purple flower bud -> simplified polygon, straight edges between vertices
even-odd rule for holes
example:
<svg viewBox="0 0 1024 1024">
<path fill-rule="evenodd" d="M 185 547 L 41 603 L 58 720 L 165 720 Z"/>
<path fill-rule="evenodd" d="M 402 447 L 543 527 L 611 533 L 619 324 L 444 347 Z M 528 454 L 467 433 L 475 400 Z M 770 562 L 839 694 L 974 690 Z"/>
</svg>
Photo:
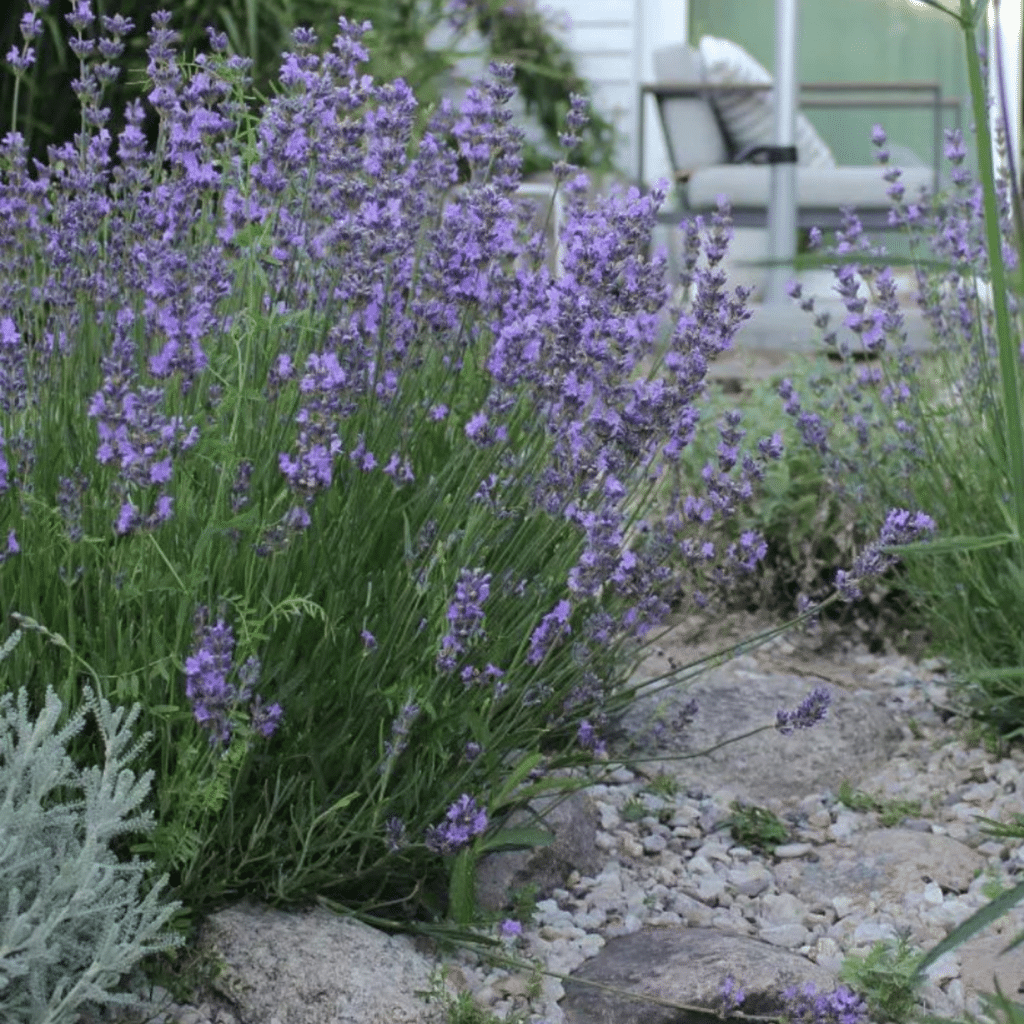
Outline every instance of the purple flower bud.
<svg viewBox="0 0 1024 1024">
<path fill-rule="evenodd" d="M 392 816 L 385 822 L 385 833 L 386 841 L 389 851 L 396 852 L 406 843 L 405 832 L 405 825 L 399 818 Z"/>
<path fill-rule="evenodd" d="M 95 21 L 95 17 L 90 0 L 74 0 L 71 12 L 66 16 L 66 20 L 69 25 L 78 32 L 83 32 L 91 26 Z"/>
<path fill-rule="evenodd" d="M 43 24 L 41 19 L 36 16 L 35 12 L 29 11 L 23 14 L 20 23 L 20 29 L 23 39 L 27 42 L 39 37 L 43 31 Z"/>
<path fill-rule="evenodd" d="M 730 974 L 723 982 L 719 990 L 724 1000 L 724 1009 L 726 1013 L 739 1008 L 745 1000 L 745 993 L 739 987 Z"/>
<path fill-rule="evenodd" d="M 249 699 L 259 672 L 259 661 L 251 656 L 238 671 L 241 688 L 226 682 L 232 669 L 232 658 L 235 642 L 231 628 L 221 619 L 213 626 L 207 626 L 207 608 L 198 606 L 195 618 L 196 627 L 193 652 L 185 659 L 186 695 L 193 704 L 195 720 L 209 730 L 211 744 L 229 742 L 232 727 L 227 715 L 236 705 Z M 258 695 L 250 704 L 250 719 L 254 730 L 268 738 L 274 732 L 282 716 L 282 709 L 277 703 L 264 708 Z"/>
<path fill-rule="evenodd" d="M 475 836 L 483 833 L 487 829 L 488 819 L 486 810 L 477 806 L 475 799 L 464 793 L 447 811 L 445 822 L 438 826 L 431 826 L 426 829 L 426 846 L 436 853 L 447 854 L 454 853 L 466 845 Z"/>
<path fill-rule="evenodd" d="M 540 623 L 532 633 L 528 661 L 532 664 L 539 664 L 558 640 L 570 631 L 568 621 L 572 608 L 571 604 L 566 600 L 560 600 L 553 610 L 543 617 Z"/>
<path fill-rule="evenodd" d="M 808 729 L 824 719 L 831 700 L 831 694 L 827 689 L 819 687 L 814 689 L 800 704 L 796 710 L 792 712 L 781 709 L 777 712 L 776 727 L 778 731 L 785 735 L 791 734 L 796 729 Z"/>
</svg>

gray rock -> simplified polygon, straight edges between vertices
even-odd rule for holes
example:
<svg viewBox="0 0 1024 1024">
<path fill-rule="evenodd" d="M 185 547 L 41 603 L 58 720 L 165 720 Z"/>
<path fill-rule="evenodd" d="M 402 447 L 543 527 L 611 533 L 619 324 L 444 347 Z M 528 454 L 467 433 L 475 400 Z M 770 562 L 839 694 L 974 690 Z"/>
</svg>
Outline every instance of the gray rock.
<svg viewBox="0 0 1024 1024">
<path fill-rule="evenodd" d="M 877 902 L 899 903 L 904 893 L 922 889 L 930 882 L 935 882 L 944 890 L 959 893 L 966 892 L 977 872 L 984 870 L 986 859 L 962 843 L 949 837 L 899 828 L 882 829 L 852 834 L 843 844 L 830 844 L 819 848 L 819 861 L 802 865 L 800 876 L 787 887 L 788 891 L 798 893 L 804 901 L 816 901 L 826 904 L 841 896 L 850 897 L 853 905 L 863 905 L 874 896 Z"/>
<path fill-rule="evenodd" d="M 809 730 L 797 730 L 788 737 L 771 728 L 693 759 L 650 763 L 649 771 L 665 770 L 684 787 L 704 783 L 712 777 L 717 788 L 734 790 L 742 802 L 764 804 L 769 800 L 790 802 L 825 789 L 837 790 L 843 778 L 857 778 L 886 762 L 902 738 L 902 732 L 884 707 L 870 698 L 853 695 L 837 687 L 828 686 L 833 698 L 824 721 Z M 793 675 L 761 676 L 756 683 L 742 678 L 754 672 L 728 668 L 711 670 L 686 687 L 669 687 L 641 697 L 622 719 L 628 737 L 641 739 L 637 755 L 693 755 L 764 725 L 774 726 L 778 708 L 794 709 L 821 681 Z M 696 700 L 699 709 L 691 724 L 662 737 L 661 744 L 645 743 L 645 737 L 659 717 L 671 722 L 690 699 Z M 627 744 L 617 744 L 616 753 L 626 757 Z"/>
<path fill-rule="evenodd" d="M 421 995 L 430 989 L 430 977 L 438 962 L 419 951 L 410 936 L 389 935 L 320 907 L 299 912 L 288 912 L 246 902 L 213 915 L 204 922 L 200 935 L 200 948 L 222 958 L 226 967 L 217 981 L 216 995 L 228 1003 L 241 1024 L 374 1024 L 439 1024 L 446 1019 L 439 1005 L 428 1005 Z"/>
<path fill-rule="evenodd" d="M 788 987 L 813 983 L 819 991 L 831 991 L 835 986 L 835 975 L 802 957 L 758 940 L 704 928 L 648 929 L 607 942 L 603 949 L 574 973 L 565 984 L 566 995 L 562 1003 L 566 1024 L 702 1024 L 708 1018 L 697 1015 L 702 1011 L 717 1011 L 722 1005 L 719 989 L 728 976 L 738 981 L 746 996 L 742 1009 L 745 1016 L 766 1017 L 779 1014 L 784 1007 L 780 993 Z M 589 981 L 666 1002 L 691 1007 L 696 1013 L 686 1013 L 662 1003 L 630 998 L 582 983 Z"/>
<path fill-rule="evenodd" d="M 563 886 L 570 873 L 575 870 L 583 874 L 598 874 L 604 859 L 596 845 L 596 832 L 599 816 L 591 799 L 583 792 L 571 794 L 559 803 L 554 797 L 536 800 L 532 806 L 544 817 L 544 826 L 554 834 L 552 844 L 529 851 L 498 852 L 481 858 L 476 877 L 476 894 L 479 905 L 488 911 L 497 912 L 507 908 L 516 889 L 531 885 L 537 888 L 537 898 L 547 898 L 553 889 Z M 510 816 L 509 827 L 536 825 L 536 819 L 524 810 Z"/>
</svg>

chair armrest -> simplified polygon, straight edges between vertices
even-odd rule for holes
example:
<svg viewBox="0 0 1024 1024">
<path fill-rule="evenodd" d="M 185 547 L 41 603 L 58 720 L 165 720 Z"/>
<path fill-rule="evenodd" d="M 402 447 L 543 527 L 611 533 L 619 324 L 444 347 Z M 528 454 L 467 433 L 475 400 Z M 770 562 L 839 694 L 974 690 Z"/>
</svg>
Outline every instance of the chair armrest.
<svg viewBox="0 0 1024 1024">
<path fill-rule="evenodd" d="M 953 109 L 957 128 L 961 125 L 960 99 L 943 99 L 941 84 L 934 81 L 909 81 L 905 82 L 885 82 L 801 83 L 801 91 L 838 94 L 831 98 L 801 97 L 800 107 L 810 109 L 919 109 L 932 111 L 932 162 L 934 189 L 938 192 L 942 149 L 942 115 L 944 110 Z"/>
<path fill-rule="evenodd" d="M 936 192 L 939 184 L 942 147 L 942 116 L 944 111 L 952 109 L 957 127 L 962 126 L 961 104 L 959 98 L 943 98 L 941 84 L 934 81 L 910 81 L 906 82 L 822 82 L 800 83 L 799 109 L 884 109 L 931 110 L 933 118 L 933 145 L 932 164 Z M 637 180 L 643 180 L 644 99 L 648 95 L 653 96 L 660 106 L 663 100 L 674 98 L 702 99 L 712 101 L 715 96 L 748 95 L 771 91 L 774 83 L 733 85 L 692 82 L 663 82 L 642 84 L 639 89 L 640 113 L 639 133 L 641 142 Z M 733 158 L 735 162 L 757 162 L 764 154 L 742 151 Z M 685 180 L 686 173 L 675 171 L 674 178 Z M 833 93 L 832 97 L 809 94 Z"/>
<path fill-rule="evenodd" d="M 942 105 L 941 84 L 936 82 L 857 82 L 825 83 L 800 83 L 801 93 L 833 93 L 838 95 L 833 99 L 801 96 L 800 106 L 811 108 L 886 108 L 927 109 Z"/>
<path fill-rule="evenodd" d="M 640 85 L 641 101 L 645 95 L 652 95 L 657 100 L 676 98 L 695 98 L 710 99 L 712 95 L 727 95 L 734 94 L 745 95 L 772 90 L 772 84 L 720 84 L 688 82 L 690 83 L 651 83 Z"/>
</svg>

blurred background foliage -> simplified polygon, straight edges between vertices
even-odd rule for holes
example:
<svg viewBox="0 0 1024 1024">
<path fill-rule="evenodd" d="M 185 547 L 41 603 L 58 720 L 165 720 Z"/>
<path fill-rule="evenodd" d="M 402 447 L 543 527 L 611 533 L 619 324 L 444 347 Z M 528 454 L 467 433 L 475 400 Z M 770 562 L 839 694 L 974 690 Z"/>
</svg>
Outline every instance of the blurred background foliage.
<svg viewBox="0 0 1024 1024">
<path fill-rule="evenodd" d="M 180 35 L 179 51 L 189 57 L 211 51 L 205 29 L 208 25 L 228 34 L 229 51 L 253 59 L 253 90 L 262 100 L 273 95 L 282 51 L 289 49 L 291 29 L 299 26 L 313 28 L 321 40 L 321 53 L 331 45 L 340 15 L 359 23 L 369 20 L 374 26 L 363 41 L 371 56 L 367 70 L 381 83 L 403 77 L 413 89 L 425 110 L 446 92 L 457 95 L 468 82 L 460 81 L 459 61 L 467 56 L 513 62 L 516 68 L 516 85 L 534 130 L 524 152 L 524 174 L 547 171 L 558 152 L 557 138 L 573 92 L 590 95 L 589 87 L 576 70 L 571 54 L 557 36 L 558 26 L 529 0 L 166 0 L 92 0 L 96 15 L 120 14 L 133 20 L 135 26 L 118 65 L 124 73 L 107 91 L 103 101 L 113 110 L 109 126 L 114 137 L 122 127 L 125 102 L 146 93 L 147 37 L 153 12 L 164 8 L 172 11 L 172 26 Z M 72 0 L 54 0 L 44 16 L 45 32 L 36 44 L 37 61 L 22 84 L 17 126 L 28 142 L 31 156 L 44 162 L 48 146 L 70 141 L 80 128 L 80 110 L 71 86 L 78 73 L 78 62 L 66 44 L 73 32 L 64 21 Z M 612 171 L 616 130 L 596 112 L 572 158 L 574 162 L 600 172 Z M 11 2 L 0 12 L 0 55 L 23 45 L 18 25 L 25 5 Z M 0 138 L 11 129 L 15 78 L 8 67 L 0 80 Z M 157 118 L 151 111 L 145 127 L 151 145 L 156 142 Z"/>
</svg>

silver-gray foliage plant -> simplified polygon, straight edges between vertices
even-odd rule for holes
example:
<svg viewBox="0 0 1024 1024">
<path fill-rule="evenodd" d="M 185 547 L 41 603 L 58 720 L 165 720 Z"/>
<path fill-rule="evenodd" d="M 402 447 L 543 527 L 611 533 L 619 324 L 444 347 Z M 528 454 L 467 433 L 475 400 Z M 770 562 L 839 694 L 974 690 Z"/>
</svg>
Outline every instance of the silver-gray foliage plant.
<svg viewBox="0 0 1024 1024">
<path fill-rule="evenodd" d="M 57 733 L 53 732 L 63 705 L 48 686 L 45 709 L 34 724 L 27 717 L 27 690 L 19 690 L 17 713 L 12 709 L 12 694 L 0 696 L 0 894 L 0 1018 L 7 1024 L 72 1024 L 77 1006 L 87 1002 L 125 1005 L 138 1002 L 137 997 L 108 991 L 144 956 L 182 944 L 182 935 L 156 936 L 180 903 L 157 905 L 158 892 L 168 883 L 166 874 L 139 903 L 138 887 L 145 870 L 138 857 L 121 865 L 107 844 L 116 835 L 150 830 L 153 825 L 151 812 L 127 817 L 147 796 L 153 773 L 148 770 L 139 780 L 126 766 L 150 740 L 149 732 L 124 753 L 142 706 L 135 704 L 121 729 L 124 707 L 112 712 L 110 704 L 85 687 L 85 706 Z M 66 742 L 84 728 L 86 707 L 91 710 L 103 733 L 107 763 L 79 770 L 65 752 Z M 82 800 L 43 807 L 48 794 L 68 785 L 82 791 Z M 7 657 L 22 636 L 19 629 L 0 647 L 0 661 Z"/>
</svg>

